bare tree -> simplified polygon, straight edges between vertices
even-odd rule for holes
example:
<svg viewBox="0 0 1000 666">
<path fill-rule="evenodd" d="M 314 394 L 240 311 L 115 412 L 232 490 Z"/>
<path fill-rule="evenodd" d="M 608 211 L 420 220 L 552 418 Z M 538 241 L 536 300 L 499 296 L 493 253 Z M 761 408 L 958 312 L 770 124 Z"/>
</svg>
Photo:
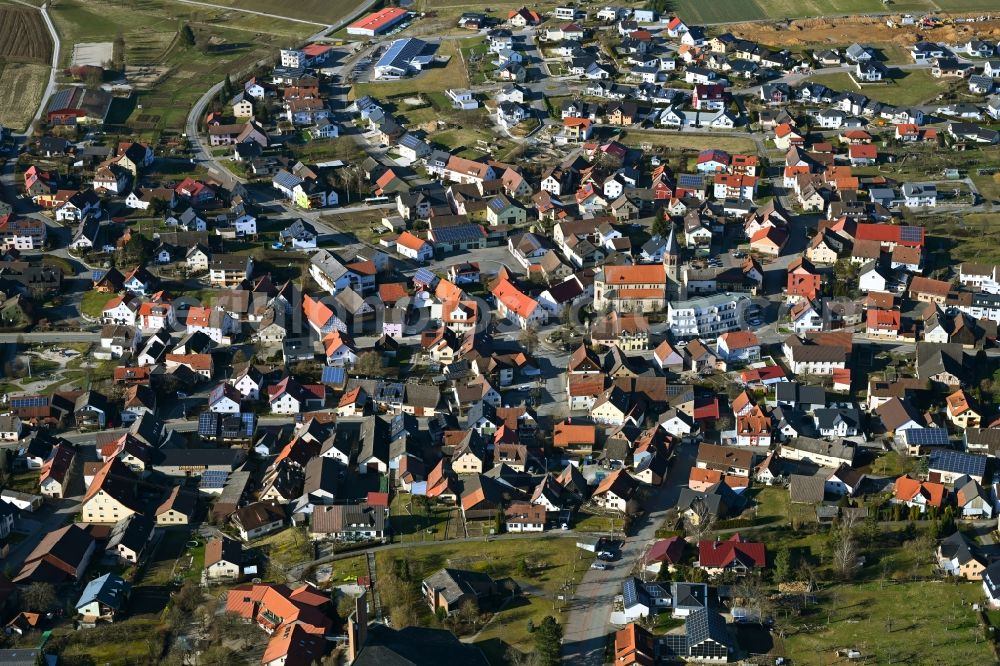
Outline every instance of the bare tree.
<svg viewBox="0 0 1000 666">
<path fill-rule="evenodd" d="M 735 600 L 743 607 L 758 617 L 763 621 L 769 606 L 769 602 L 765 588 L 758 574 L 750 574 L 743 577 L 733 588 L 732 592 Z"/>
<path fill-rule="evenodd" d="M 689 535 L 700 541 L 712 531 L 715 521 L 715 517 L 707 503 L 702 499 L 697 499 L 692 502 L 685 520 L 685 528 Z"/>
<path fill-rule="evenodd" d="M 538 345 L 539 339 L 537 328 L 532 324 L 530 324 L 522 330 L 519 340 L 521 344 L 529 354 L 533 354 Z"/>
<path fill-rule="evenodd" d="M 511 666 L 538 666 L 539 662 L 537 654 L 533 652 L 524 653 L 512 646 L 506 650 L 505 656 L 507 663 Z"/>
<path fill-rule="evenodd" d="M 834 534 L 835 542 L 833 550 L 833 560 L 834 568 L 844 580 L 852 580 L 858 568 L 858 551 L 853 532 L 855 520 L 853 513 L 846 513 L 839 527 Z"/>
<path fill-rule="evenodd" d="M 471 625 L 475 628 L 478 624 L 480 617 L 478 605 L 473 600 L 469 599 L 460 605 L 459 610 L 459 618 L 463 623 Z"/>
</svg>

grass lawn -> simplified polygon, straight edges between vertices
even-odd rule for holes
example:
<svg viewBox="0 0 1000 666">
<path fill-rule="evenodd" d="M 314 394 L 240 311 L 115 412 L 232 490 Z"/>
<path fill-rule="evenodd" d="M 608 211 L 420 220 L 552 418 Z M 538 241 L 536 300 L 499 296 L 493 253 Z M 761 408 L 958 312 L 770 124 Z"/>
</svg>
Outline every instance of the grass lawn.
<svg viewBox="0 0 1000 666">
<path fill-rule="evenodd" d="M 978 213 L 960 217 L 930 218 L 923 220 L 929 237 L 928 249 L 935 257 L 934 265 L 953 265 L 963 261 L 990 262 L 1000 262 L 1000 250 L 995 241 L 995 234 L 1000 233 L 1000 213 Z"/>
<path fill-rule="evenodd" d="M 269 0 L 217 0 L 212 4 L 231 6 L 238 8 L 266 13 L 275 13 L 280 15 L 312 22 L 331 24 L 341 19 L 352 16 L 357 11 L 358 3 L 347 0 L 300 0 L 290 5 Z"/>
<path fill-rule="evenodd" d="M 884 102 L 889 102 L 899 105 L 910 105 L 928 102 L 947 90 L 953 85 L 951 81 L 934 78 L 928 70 L 898 70 L 891 83 L 884 85 L 866 85 L 859 88 L 847 73 L 819 74 L 814 75 L 816 81 L 838 91 L 861 91 L 869 98 Z"/>
<path fill-rule="evenodd" d="M 204 565 L 204 544 L 199 538 L 199 546 L 193 549 L 188 549 L 188 542 L 191 538 L 187 529 L 171 529 L 165 530 L 161 541 L 158 546 L 153 559 L 147 566 L 140 580 L 140 584 L 144 586 L 160 586 L 167 585 L 177 582 L 178 577 L 199 581 L 201 570 Z M 196 567 L 198 557 L 191 558 L 197 551 L 200 555 L 200 565 Z M 190 561 L 192 566 L 187 566 Z"/>
<path fill-rule="evenodd" d="M 622 531 L 623 521 L 622 517 L 590 513 L 580 509 L 573 517 L 572 527 L 575 531 L 583 533 L 603 534 L 606 535 L 614 533 L 620 535 Z"/>
<path fill-rule="evenodd" d="M 432 142 L 442 145 L 451 150 L 477 150 L 481 153 L 483 149 L 479 146 L 479 141 L 484 141 L 488 144 L 493 144 L 499 147 L 506 144 L 496 135 L 487 130 L 465 127 L 450 129 L 431 135 Z"/>
<path fill-rule="evenodd" d="M 120 665 L 144 663 L 152 663 L 161 651 L 160 625 L 156 619 L 148 616 L 141 616 L 83 631 L 74 631 L 68 622 L 53 632 L 52 640 L 47 647 L 55 652 L 58 645 L 58 655 L 68 663 L 86 663 Z"/>
<path fill-rule="evenodd" d="M 405 542 L 416 541 L 437 541 L 458 536 L 461 529 L 461 519 L 456 510 L 432 505 L 425 512 L 420 502 L 411 502 L 411 496 L 399 494 L 394 497 L 390 507 L 390 521 L 394 540 Z"/>
<path fill-rule="evenodd" d="M 487 654 L 493 664 L 504 663 L 498 659 L 506 652 L 507 646 L 513 646 L 523 651 L 531 651 L 532 642 L 527 630 L 527 622 L 530 618 L 537 626 L 546 615 L 552 615 L 562 623 L 566 617 L 556 596 L 575 588 L 591 560 L 584 551 L 577 548 L 574 539 L 540 537 L 532 539 L 511 539 L 466 543 L 443 543 L 438 545 L 414 547 L 402 554 L 398 551 L 383 551 L 376 555 L 377 571 L 391 571 L 395 559 L 405 558 L 408 563 L 412 584 L 419 595 L 420 580 L 445 566 L 487 572 L 495 579 L 512 578 L 521 586 L 524 596 L 500 610 L 474 640 Z M 438 625 L 422 602 L 420 623 L 429 626 Z M 528 567 L 526 571 L 521 563 L 526 561 Z"/>
<path fill-rule="evenodd" d="M 356 556 L 334 561 L 329 564 L 331 571 L 330 580 L 332 587 L 342 583 L 354 583 L 359 577 L 368 575 L 367 562 L 366 556 L 362 555 Z"/>
<path fill-rule="evenodd" d="M 902 456 L 897 451 L 889 451 L 875 460 L 871 466 L 872 473 L 882 476 L 897 477 L 907 473 L 913 474 L 919 469 L 919 461 L 913 458 Z"/>
<path fill-rule="evenodd" d="M 101 317 L 105 304 L 113 298 L 115 294 L 111 294 L 95 291 L 88 291 L 83 294 L 80 307 L 81 313 L 93 317 Z"/>
<path fill-rule="evenodd" d="M 253 547 L 262 549 L 265 554 L 270 577 L 280 579 L 282 572 L 295 565 L 303 563 L 311 559 L 313 550 L 310 541 L 303 528 L 289 528 L 264 537 L 253 542 Z"/>
<path fill-rule="evenodd" d="M 981 585 L 973 583 L 912 582 L 887 585 L 881 589 L 879 583 L 834 585 L 819 594 L 820 606 L 802 623 L 787 632 L 784 641 L 787 654 L 798 664 L 834 664 L 835 650 L 849 648 L 859 649 L 863 656 L 874 657 L 874 663 L 920 663 L 925 664 L 994 663 L 990 644 L 978 637 L 979 625 L 970 603 L 982 601 Z"/>
<path fill-rule="evenodd" d="M 755 518 L 756 524 L 765 525 L 787 525 L 791 519 L 796 518 L 802 522 L 815 521 L 816 517 L 813 506 L 790 503 L 788 489 L 780 486 L 765 486 L 751 492 L 752 504 L 743 515 Z"/>
<path fill-rule="evenodd" d="M 39 470 L 29 470 L 31 471 L 21 472 L 13 475 L 8 482 L 9 489 L 20 492 L 34 494 L 38 492 L 39 488 Z"/>
<path fill-rule="evenodd" d="M 637 130 L 626 130 L 617 139 L 626 145 L 635 146 L 642 144 L 650 144 L 655 147 L 660 147 L 684 149 L 699 151 L 710 145 L 714 148 L 720 149 L 732 153 L 743 153 L 756 154 L 756 147 L 753 141 L 749 138 L 726 136 L 709 136 L 684 133 L 648 132 Z"/>
</svg>

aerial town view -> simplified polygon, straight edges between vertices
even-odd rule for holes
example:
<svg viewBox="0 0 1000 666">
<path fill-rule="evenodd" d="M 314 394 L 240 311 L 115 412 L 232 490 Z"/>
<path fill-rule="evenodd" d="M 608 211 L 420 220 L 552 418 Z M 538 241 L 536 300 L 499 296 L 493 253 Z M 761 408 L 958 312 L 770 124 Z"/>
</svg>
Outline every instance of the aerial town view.
<svg viewBox="0 0 1000 666">
<path fill-rule="evenodd" d="M 0 666 L 657 666 L 666 664 L 983 666 L 1000 663 L 1000 5 L 998 0 L 652 0 L 554 2 L 434 0 L 0 0 Z"/>
</svg>

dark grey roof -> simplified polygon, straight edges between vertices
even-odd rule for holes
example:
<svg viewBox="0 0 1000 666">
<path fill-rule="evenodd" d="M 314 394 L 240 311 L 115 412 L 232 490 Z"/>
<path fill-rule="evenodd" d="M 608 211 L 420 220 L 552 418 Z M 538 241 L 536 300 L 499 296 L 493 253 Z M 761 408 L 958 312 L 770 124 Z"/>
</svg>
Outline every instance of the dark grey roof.
<svg viewBox="0 0 1000 666">
<path fill-rule="evenodd" d="M 824 429 L 834 428 L 840 422 L 846 422 L 848 427 L 856 429 L 860 427 L 860 413 L 858 409 L 854 408 L 823 408 L 815 410 L 814 414 L 819 428 Z"/>
<path fill-rule="evenodd" d="M 335 459 L 327 457 L 314 457 L 307 462 L 305 469 L 305 479 L 303 493 L 307 494 L 322 491 L 335 494 L 338 476 L 343 468 Z"/>
<path fill-rule="evenodd" d="M 970 561 L 979 559 L 975 546 L 962 532 L 957 531 L 942 540 L 940 544 L 941 555 L 945 558 L 950 560 L 955 559 L 962 565 Z"/>
<path fill-rule="evenodd" d="M 743 499 L 724 483 L 719 482 L 704 491 L 696 491 L 686 487 L 681 488 L 678 503 L 678 510 L 683 511 L 688 509 L 699 500 L 704 502 L 712 516 L 716 518 L 724 518 L 733 510 L 742 506 Z"/>
<path fill-rule="evenodd" d="M 791 502 L 798 503 L 815 504 L 823 501 L 825 492 L 825 480 L 824 475 L 808 476 L 794 474 L 789 477 L 789 493 Z"/>
<path fill-rule="evenodd" d="M 379 624 L 373 624 L 368 627 L 367 641 L 353 662 L 353 666 L 440 666 L 446 664 L 460 664 L 464 666 L 488 666 L 488 663 L 480 650 L 473 645 L 460 642 L 456 636 L 447 630 L 415 627 L 408 627 L 398 630 Z"/>
</svg>

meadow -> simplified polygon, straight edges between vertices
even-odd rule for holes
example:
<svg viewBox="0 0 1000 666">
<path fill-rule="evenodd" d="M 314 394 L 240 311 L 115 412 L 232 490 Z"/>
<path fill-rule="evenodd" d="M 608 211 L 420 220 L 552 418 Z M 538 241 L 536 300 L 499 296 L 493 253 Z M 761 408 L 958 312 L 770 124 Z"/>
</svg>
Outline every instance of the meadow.
<svg viewBox="0 0 1000 666">
<path fill-rule="evenodd" d="M 237 8 L 264 13 L 272 13 L 277 15 L 314 23 L 318 26 L 332 24 L 342 19 L 350 17 L 357 9 L 360 3 L 349 0 L 299 0 L 291 4 L 269 0 L 213 0 L 212 4 L 230 6 Z"/>
<path fill-rule="evenodd" d="M 21 130 L 25 129 L 32 119 L 41 101 L 42 95 L 48 81 L 49 69 L 48 65 L 17 63 L 4 63 L 0 60 L 0 90 L 4 91 L 0 105 L 0 126 Z"/>
</svg>

